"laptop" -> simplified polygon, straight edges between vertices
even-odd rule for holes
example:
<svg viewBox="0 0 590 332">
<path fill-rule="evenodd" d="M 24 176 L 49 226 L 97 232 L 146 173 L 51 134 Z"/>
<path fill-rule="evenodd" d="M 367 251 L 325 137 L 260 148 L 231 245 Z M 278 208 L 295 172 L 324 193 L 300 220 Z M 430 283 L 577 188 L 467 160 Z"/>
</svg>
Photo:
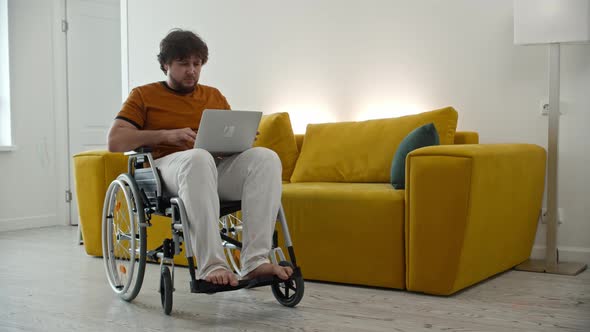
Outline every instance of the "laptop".
<svg viewBox="0 0 590 332">
<path fill-rule="evenodd" d="M 258 128 L 261 118 L 263 112 L 253 111 L 237 111 L 217 110 L 207 109 L 203 112 L 195 141 L 194 148 L 204 149 L 216 156 L 225 156 L 242 152 L 252 147 Z"/>
</svg>

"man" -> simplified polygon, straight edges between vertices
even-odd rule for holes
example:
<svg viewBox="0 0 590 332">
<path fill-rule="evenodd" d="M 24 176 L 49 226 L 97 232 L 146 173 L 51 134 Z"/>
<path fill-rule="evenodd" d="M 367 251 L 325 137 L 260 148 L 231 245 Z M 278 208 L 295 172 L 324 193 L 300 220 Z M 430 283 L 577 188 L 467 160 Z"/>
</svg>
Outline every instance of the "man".
<svg viewBox="0 0 590 332">
<path fill-rule="evenodd" d="M 281 163 L 275 152 L 265 148 L 253 148 L 232 156 L 217 160 L 207 151 L 193 147 L 202 114 L 205 109 L 231 109 L 226 99 L 216 88 L 198 84 L 201 69 L 208 59 L 208 47 L 197 35 L 189 31 L 177 29 L 169 33 L 161 42 L 158 57 L 161 70 L 166 74 L 166 80 L 145 85 L 133 89 L 116 117 L 108 134 L 108 150 L 114 152 L 124 152 L 143 146 L 152 146 L 156 166 L 160 171 L 165 194 L 180 197 L 186 206 L 189 230 L 193 249 L 198 263 L 197 279 L 203 279 L 215 284 L 236 286 L 238 282 L 236 275 L 228 268 L 219 233 L 219 200 L 242 200 L 242 212 L 244 224 L 241 260 L 245 278 L 274 275 L 286 281 L 292 273 L 292 268 L 271 264 L 268 259 L 274 226 L 280 203 L 281 191 Z"/>
</svg>

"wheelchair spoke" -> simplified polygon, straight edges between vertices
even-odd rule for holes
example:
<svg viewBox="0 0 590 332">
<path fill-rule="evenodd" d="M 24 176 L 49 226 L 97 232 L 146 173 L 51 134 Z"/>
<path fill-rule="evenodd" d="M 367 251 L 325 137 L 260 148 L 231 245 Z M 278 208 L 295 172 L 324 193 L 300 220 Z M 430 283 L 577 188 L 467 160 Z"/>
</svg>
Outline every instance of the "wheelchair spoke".
<svg viewBox="0 0 590 332">
<path fill-rule="evenodd" d="M 123 225 L 130 226 L 130 223 L 125 213 L 121 212 L 128 210 L 126 209 L 121 207 L 121 206 L 124 202 L 126 206 L 126 202 L 125 197 L 123 191 L 118 191 L 117 194 L 117 207 L 115 211 L 117 219 L 119 219 L 120 220 L 119 225 Z"/>
<path fill-rule="evenodd" d="M 222 216 L 219 220 L 219 224 L 221 233 L 233 240 L 241 243 L 242 231 L 241 220 L 237 218 L 235 214 L 227 214 L 229 215 Z M 240 247 L 236 245 L 233 241 L 229 241 L 225 239 L 222 242 L 229 265 L 238 276 L 244 276 L 241 272 L 240 251 L 241 251 Z"/>
<path fill-rule="evenodd" d="M 134 240 L 134 236 L 128 233 L 124 233 L 120 232 L 121 233 L 117 234 L 117 240 L 120 241 L 130 241 Z"/>
<path fill-rule="evenodd" d="M 286 288 L 289 289 L 293 290 L 295 292 L 297 291 L 296 287 L 294 285 L 294 281 L 292 280 L 286 283 L 285 284 Z"/>
<path fill-rule="evenodd" d="M 121 239 L 126 236 L 120 234 L 116 234 L 115 239 L 116 237 L 116 242 L 115 240 L 113 244 L 114 246 L 114 251 L 115 257 L 120 256 L 124 253 L 129 253 L 130 246 L 129 245 L 129 241 L 126 239 Z"/>
<path fill-rule="evenodd" d="M 130 250 L 128 249 L 131 249 L 122 245 L 120 244 L 122 243 L 117 242 L 116 246 L 121 250 L 119 250 L 117 251 L 119 255 L 123 253 L 129 253 Z"/>
<path fill-rule="evenodd" d="M 129 227 L 126 227 L 127 229 L 131 227 L 128 226 L 130 226 L 130 222 L 128 221 L 126 217 L 122 216 L 120 218 L 122 222 L 119 223 L 119 225 L 124 225 Z"/>
</svg>

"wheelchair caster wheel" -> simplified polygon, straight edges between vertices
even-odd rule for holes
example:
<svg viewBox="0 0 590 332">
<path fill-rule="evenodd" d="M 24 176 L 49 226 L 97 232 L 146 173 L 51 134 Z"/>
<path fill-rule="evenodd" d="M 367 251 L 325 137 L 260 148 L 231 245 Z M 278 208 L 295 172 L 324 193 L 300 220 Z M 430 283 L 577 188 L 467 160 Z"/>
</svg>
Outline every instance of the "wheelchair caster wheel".
<svg viewBox="0 0 590 332">
<path fill-rule="evenodd" d="M 166 266 L 162 266 L 161 272 L 160 285 L 161 304 L 165 314 L 170 315 L 172 309 L 173 301 L 173 290 L 171 274 L 169 268 Z"/>
<path fill-rule="evenodd" d="M 301 300 L 303 296 L 304 292 L 304 282 L 303 277 L 300 275 L 283 282 L 276 283 L 271 285 L 272 292 L 275 297 L 279 303 L 285 306 L 289 307 L 293 307 L 297 305 Z M 290 262 L 286 261 L 279 262 L 279 266 L 288 266 L 294 268 Z"/>
</svg>

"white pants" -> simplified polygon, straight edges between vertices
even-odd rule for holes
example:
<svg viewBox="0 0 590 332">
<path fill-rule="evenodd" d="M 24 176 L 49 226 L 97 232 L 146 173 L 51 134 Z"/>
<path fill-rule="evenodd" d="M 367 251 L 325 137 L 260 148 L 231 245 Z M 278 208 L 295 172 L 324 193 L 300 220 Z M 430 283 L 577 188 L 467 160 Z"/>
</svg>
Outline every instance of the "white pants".
<svg viewBox="0 0 590 332">
<path fill-rule="evenodd" d="M 241 251 L 242 271 L 247 274 L 263 263 L 269 263 L 268 257 L 272 243 L 272 236 L 280 204 L 282 187 L 281 177 L 282 169 L 280 160 L 275 152 L 265 148 L 257 147 L 218 161 L 218 166 L 210 153 L 202 149 L 192 149 L 171 154 L 156 160 L 155 165 L 160 170 L 164 193 L 169 196 L 177 196 L 184 202 L 188 218 L 183 223 L 188 222 L 191 241 L 191 245 L 197 260 L 197 279 L 204 279 L 210 272 L 223 268 L 229 269 L 223 249 L 219 231 L 220 200 L 241 200 L 243 225 L 242 236 L 243 247 Z"/>
</svg>

